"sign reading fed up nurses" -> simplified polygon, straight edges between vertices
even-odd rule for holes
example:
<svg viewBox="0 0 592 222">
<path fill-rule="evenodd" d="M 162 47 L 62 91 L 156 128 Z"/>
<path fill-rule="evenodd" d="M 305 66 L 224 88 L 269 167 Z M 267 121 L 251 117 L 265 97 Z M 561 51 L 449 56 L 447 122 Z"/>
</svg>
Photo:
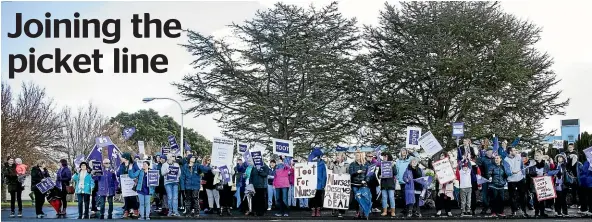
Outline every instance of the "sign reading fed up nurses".
<svg viewBox="0 0 592 222">
<path fill-rule="evenodd" d="M 273 139 L 273 153 L 279 155 L 287 156 L 292 157 L 293 155 L 293 142 L 289 140 L 275 139 Z"/>
</svg>

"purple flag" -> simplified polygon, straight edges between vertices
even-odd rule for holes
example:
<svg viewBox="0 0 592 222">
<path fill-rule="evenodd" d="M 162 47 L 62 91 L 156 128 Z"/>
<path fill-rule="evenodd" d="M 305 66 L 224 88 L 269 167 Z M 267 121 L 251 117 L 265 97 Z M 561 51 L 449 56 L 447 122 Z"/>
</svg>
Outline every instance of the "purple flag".
<svg viewBox="0 0 592 222">
<path fill-rule="evenodd" d="M 379 163 L 380 161 L 381 163 L 381 146 L 377 146 L 374 151 L 377 159 Z"/>
<path fill-rule="evenodd" d="M 374 172 L 376 168 L 376 165 L 373 164 L 373 165 L 368 166 L 367 171 L 367 175 L 365 176 L 370 176 L 374 175 Z"/>
<path fill-rule="evenodd" d="M 550 176 L 554 176 L 559 173 L 559 170 L 552 170 L 548 172 L 547 175 Z"/>
<path fill-rule="evenodd" d="M 488 181 L 490 180 L 486 179 L 479 175 L 476 175 L 477 179 L 477 184 L 480 185 L 486 183 L 490 182 Z"/>
<path fill-rule="evenodd" d="M 111 145 L 113 145 L 113 143 L 110 139 L 110 137 L 106 136 L 100 136 L 95 139 L 96 145 L 100 147 L 105 147 Z"/>
<path fill-rule="evenodd" d="M 421 177 L 413 180 L 421 184 L 425 187 L 427 187 L 432 183 L 433 177 L 429 176 L 423 176 L 425 177 Z"/>
<path fill-rule="evenodd" d="M 184 140 L 184 149 L 187 150 L 191 150 L 191 147 L 187 141 L 188 140 Z"/>
<path fill-rule="evenodd" d="M 136 128 L 135 127 L 131 127 L 129 128 L 125 128 L 122 133 L 122 135 L 125 141 L 126 140 L 127 140 L 131 138 L 136 131 Z"/>
<path fill-rule="evenodd" d="M 93 149 L 91 151 L 87 157 L 87 162 L 92 160 L 99 161 L 103 162 L 102 157 L 102 149 L 103 147 L 98 146 L 100 145 L 95 145 Z"/>
<path fill-rule="evenodd" d="M 117 146 L 113 145 L 112 145 L 108 147 L 108 153 L 111 163 L 111 167 L 116 170 L 117 170 L 119 166 L 121 163 L 121 152 Z"/>
<path fill-rule="evenodd" d="M 81 162 L 82 163 L 84 160 L 84 155 L 79 155 L 75 158 L 74 163 L 76 168 L 78 168 Z"/>
</svg>

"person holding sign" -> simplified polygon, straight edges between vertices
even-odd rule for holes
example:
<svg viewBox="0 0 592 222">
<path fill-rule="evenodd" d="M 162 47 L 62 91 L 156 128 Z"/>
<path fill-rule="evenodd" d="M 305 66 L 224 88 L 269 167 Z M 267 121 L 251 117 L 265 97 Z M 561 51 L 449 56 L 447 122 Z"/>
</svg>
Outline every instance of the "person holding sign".
<svg viewBox="0 0 592 222">
<path fill-rule="evenodd" d="M 99 219 L 104 219 L 105 211 L 105 205 L 107 201 L 109 205 L 108 208 L 108 215 L 107 219 L 112 219 L 113 207 L 113 197 L 115 196 L 118 185 L 118 182 L 114 168 L 115 167 L 111 165 L 111 161 L 107 157 L 103 161 L 102 174 L 94 174 L 93 179 L 98 182 L 98 191 L 97 191 L 99 210 Z"/>
<path fill-rule="evenodd" d="M 252 186 L 255 190 L 255 193 L 253 197 L 251 202 L 253 207 L 252 212 L 246 214 L 250 214 L 254 213 L 258 216 L 262 216 L 265 214 L 267 207 L 267 202 L 265 198 L 265 194 L 267 190 L 267 178 L 269 171 L 269 167 L 262 161 L 259 163 L 262 165 L 257 165 L 251 158 L 249 161 L 249 165 L 246 171 L 246 175 L 248 178 L 246 182 L 246 185 L 252 184 Z"/>
<path fill-rule="evenodd" d="M 345 156 L 342 154 L 340 154 L 336 156 L 335 161 L 334 161 L 328 165 L 328 170 L 329 170 L 334 174 L 342 175 L 348 173 L 349 165 L 348 163 L 345 163 Z M 333 210 L 332 213 L 333 216 L 337 216 L 341 218 L 343 214 L 345 214 L 346 210 Z"/>
<path fill-rule="evenodd" d="M 208 172 L 211 168 L 196 163 L 196 157 L 191 154 L 187 156 L 188 163 L 183 165 L 181 170 L 180 183 L 181 189 L 185 191 L 185 217 L 199 217 L 199 213 L 200 209 L 199 204 L 199 193 L 201 186 L 201 174 Z"/>
<path fill-rule="evenodd" d="M 397 172 L 396 166 L 393 161 L 393 158 L 391 154 L 387 152 L 383 152 L 381 155 L 382 161 L 379 168 L 377 177 L 380 178 L 380 185 L 382 198 L 382 207 L 383 211 L 381 216 L 387 216 L 387 209 L 391 208 L 389 212 L 391 217 L 396 216 L 395 207 L 395 192 L 396 186 L 395 182 L 395 177 L 394 173 Z"/>
<path fill-rule="evenodd" d="M 543 155 L 541 150 L 537 150 L 534 157 L 535 161 L 535 165 L 533 167 L 529 167 L 526 174 L 527 174 L 530 180 L 533 180 L 533 178 L 538 177 L 546 176 L 550 169 L 549 165 L 543 160 Z M 548 216 L 545 212 L 545 204 L 544 200 L 540 201 L 538 200 L 534 200 L 535 216 L 536 217 L 540 216 L 541 217 L 548 217 Z M 534 181 L 532 184 L 531 182 L 531 189 L 533 193 L 536 193 L 535 185 Z"/>
<path fill-rule="evenodd" d="M 94 181 L 90 172 L 90 168 L 86 162 L 80 163 L 78 172 L 72 177 L 73 185 L 75 188 L 75 193 L 77 197 L 78 203 L 78 219 L 90 219 L 89 215 L 89 211 L 90 197 L 92 190 L 94 187 Z"/>
<path fill-rule="evenodd" d="M 349 173 L 351 176 L 351 183 L 353 194 L 358 193 L 361 187 L 367 186 L 366 178 L 368 166 L 367 162 L 365 160 L 365 154 L 361 152 L 357 152 L 355 155 L 356 159 L 357 160 L 350 164 L 349 169 Z M 360 211 L 362 208 L 359 202 L 356 201 L 356 203 L 352 204 L 353 207 L 356 212 L 356 219 L 361 217 Z"/>
<path fill-rule="evenodd" d="M 131 177 L 130 175 L 135 173 L 135 172 L 141 170 L 137 166 L 133 161 L 130 153 L 123 153 L 121 160 L 122 161 L 118 171 L 118 176 L 120 179 L 124 175 L 127 177 Z M 124 211 L 123 218 L 127 218 L 134 215 L 138 216 L 139 212 L 138 211 L 138 207 L 137 196 L 124 196 Z M 134 189 L 129 187 L 124 187 L 122 180 L 120 186 L 122 190 L 122 195 L 124 189 Z M 133 209 L 133 215 L 129 215 Z"/>
<path fill-rule="evenodd" d="M 149 179 L 150 161 L 144 161 L 142 166 L 142 170 L 139 170 L 129 174 L 129 178 L 136 178 L 137 182 L 136 191 L 138 192 L 139 204 L 140 205 L 139 209 L 140 211 L 138 216 L 140 220 L 149 220 L 151 211 L 150 199 L 154 192 L 155 186 L 150 186 Z M 158 174 L 156 174 L 156 178 L 158 178 Z M 154 184 L 158 186 L 158 183 Z"/>
<path fill-rule="evenodd" d="M 442 213 L 442 209 L 444 209 L 447 216 L 452 216 L 451 210 L 451 206 L 453 205 L 452 201 L 454 198 L 453 192 L 454 188 L 453 181 L 442 183 L 438 180 L 436 184 L 437 195 L 436 202 L 436 209 L 437 211 L 436 216 L 441 216 Z M 439 156 L 439 161 L 449 161 L 448 156 L 446 152 L 442 152 Z"/>
<path fill-rule="evenodd" d="M 566 199 L 567 195 L 567 186 L 565 185 L 566 165 L 566 156 L 563 154 L 558 154 L 555 158 L 557 163 L 556 167 L 558 171 L 555 177 L 555 188 L 557 196 L 555 203 L 555 209 L 556 215 L 560 217 L 564 216 L 568 216 L 568 212 Z"/>
<path fill-rule="evenodd" d="M 273 184 L 272 184 L 275 189 L 276 199 L 276 205 L 279 209 L 279 212 L 275 216 L 281 216 L 288 217 L 289 212 L 288 201 L 288 193 L 290 186 L 289 179 L 289 175 L 292 169 L 289 162 L 286 162 L 286 158 L 280 155 L 280 163 L 276 165 L 275 176 L 273 180 Z"/>
<path fill-rule="evenodd" d="M 512 174 L 510 166 L 504 161 L 502 161 L 501 156 L 497 155 L 494 159 L 494 164 L 489 167 L 489 171 L 487 174 L 489 177 L 489 184 L 490 182 L 489 190 L 492 209 L 491 209 L 493 217 L 498 216 L 504 217 L 504 197 L 505 187 L 507 182 L 507 178 Z"/>
<path fill-rule="evenodd" d="M 39 159 L 36 164 L 31 170 L 31 189 L 33 190 L 34 194 L 35 203 L 35 207 L 37 218 L 43 218 L 45 214 L 42 210 L 43 206 L 45 202 L 45 197 L 44 193 L 37 188 L 37 185 L 42 182 L 43 179 L 50 177 L 47 169 L 46 168 L 46 161 L 42 159 Z"/>
<path fill-rule="evenodd" d="M 422 192 L 424 188 L 422 184 L 416 181 L 416 179 L 423 177 L 423 172 L 419 166 L 419 159 L 415 157 L 411 157 L 409 166 L 405 170 L 403 181 L 405 182 L 404 191 L 405 201 L 407 208 L 407 217 L 415 216 L 420 218 L 422 217 L 419 205 L 420 201 L 420 197 Z"/>
<path fill-rule="evenodd" d="M 180 172 L 180 168 L 179 164 L 175 162 L 175 158 L 171 153 L 167 156 L 163 155 L 161 157 L 162 160 L 166 161 L 161 168 L 161 173 L 164 179 L 164 183 L 169 209 L 168 216 L 180 216 L 178 209 L 178 193 Z"/>
</svg>

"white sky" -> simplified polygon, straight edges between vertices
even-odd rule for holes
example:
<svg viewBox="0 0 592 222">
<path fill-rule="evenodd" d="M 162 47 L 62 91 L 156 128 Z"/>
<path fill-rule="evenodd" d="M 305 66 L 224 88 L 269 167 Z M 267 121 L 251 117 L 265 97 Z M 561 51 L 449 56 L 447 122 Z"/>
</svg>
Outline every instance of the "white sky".
<svg viewBox="0 0 592 222">
<path fill-rule="evenodd" d="M 98 39 L 39 39 L 24 41 L 20 39 L 8 39 L 4 37 L 9 30 L 2 29 L 2 81 L 7 82 L 17 91 L 22 81 L 31 81 L 46 88 L 47 92 L 59 106 L 81 107 L 91 101 L 107 116 L 113 116 L 122 111 L 133 112 L 142 109 L 153 108 L 161 114 L 174 117 L 176 121 L 180 122 L 179 110 L 176 104 L 168 101 L 156 101 L 146 104 L 140 101 L 144 97 L 169 97 L 181 100 L 176 88 L 169 83 L 180 81 L 184 75 L 191 72 L 191 56 L 177 44 L 186 42 L 185 36 L 175 39 L 134 39 L 131 35 L 131 25 L 129 21 L 134 13 L 151 13 L 151 17 L 163 20 L 174 18 L 180 20 L 183 27 L 219 36 L 230 34 L 224 26 L 233 22 L 241 22 L 253 16 L 256 10 L 272 6 L 274 1 L 252 2 L 113 2 L 103 3 L 101 7 L 83 10 L 77 9 L 84 18 L 121 18 L 123 36 L 119 43 L 111 45 L 104 44 Z M 560 119 L 579 118 L 582 126 L 582 131 L 592 131 L 592 121 L 590 96 L 592 89 L 589 85 L 592 81 L 592 32 L 590 28 L 592 1 L 568 1 L 570 2 L 530 0 L 531 1 L 506 1 L 501 4 L 506 11 L 530 20 L 543 28 L 542 41 L 536 46 L 554 56 L 555 62 L 553 68 L 562 81 L 557 88 L 563 91 L 562 98 L 571 98 L 571 103 L 566 110 L 567 116 L 551 116 L 545 123 L 545 129 L 559 129 Z M 104 56 L 102 64 L 105 74 L 17 74 L 16 79 L 7 80 L 8 53 L 26 53 L 30 45 L 37 49 L 36 54 L 45 53 L 53 53 L 54 48 L 61 48 L 63 52 L 75 54 L 83 53 L 88 54 L 94 49 L 100 49 Z M 113 48 L 126 46 L 132 53 L 145 53 L 149 55 L 160 53 L 167 55 L 169 62 L 167 74 L 111 74 Z M 347 16 L 356 16 L 361 24 L 376 24 L 379 9 L 383 7 L 383 1 L 340 0 L 340 11 Z M 185 126 L 193 128 L 209 139 L 220 135 L 220 129 L 210 116 L 195 117 L 191 115 L 185 115 Z M 310 5 L 311 1 L 284 1 L 305 6 Z M 7 52 L 7 45 L 18 46 L 19 51 Z M 14 23 L 14 13 L 1 17 Z M 70 19 L 73 11 L 66 11 L 61 17 Z M 326 5 L 329 1 L 317 1 L 315 5 Z M 181 102 L 186 109 L 192 104 Z M 40 18 L 43 14 L 29 16 Z"/>
</svg>

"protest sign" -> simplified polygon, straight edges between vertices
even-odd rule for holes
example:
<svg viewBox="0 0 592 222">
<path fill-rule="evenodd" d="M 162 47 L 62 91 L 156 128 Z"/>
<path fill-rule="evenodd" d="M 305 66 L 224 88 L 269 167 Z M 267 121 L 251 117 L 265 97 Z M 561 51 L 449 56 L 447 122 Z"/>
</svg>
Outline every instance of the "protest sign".
<svg viewBox="0 0 592 222">
<path fill-rule="evenodd" d="M 56 184 L 55 183 L 51 178 L 44 178 L 42 181 L 37 184 L 36 185 L 36 186 L 40 192 L 45 194 L 47 192 L 54 187 L 55 187 Z"/>
<path fill-rule="evenodd" d="M 586 158 L 590 163 L 592 163 L 592 147 L 590 147 L 583 150 L 583 151 L 585 155 Z M 592 168 L 592 164 L 591 164 L 591 168 Z"/>
<path fill-rule="evenodd" d="M 293 155 L 293 142 L 289 140 L 275 139 L 273 139 L 273 154 L 282 155 L 292 157 Z"/>
<path fill-rule="evenodd" d="M 154 186 L 152 187 L 158 186 L 159 182 L 159 171 L 157 170 L 149 170 L 147 176 L 148 186 Z"/>
<path fill-rule="evenodd" d="M 262 158 L 261 151 L 255 151 L 257 152 L 252 152 L 250 153 L 251 157 L 253 160 L 254 165 L 257 166 L 263 166 L 263 162 Z"/>
<path fill-rule="evenodd" d="M 453 127 L 452 136 L 457 137 L 457 138 L 460 137 L 464 136 L 464 123 L 462 122 L 458 122 L 460 123 L 453 123 L 452 126 Z"/>
<path fill-rule="evenodd" d="M 128 177 L 130 176 L 126 174 L 120 176 L 120 184 L 123 198 L 124 197 L 126 197 L 137 196 L 137 192 L 135 190 L 134 184 L 135 184 L 133 179 Z"/>
<path fill-rule="evenodd" d="M 227 166 L 231 166 L 233 162 L 234 146 L 234 140 L 228 139 L 227 138 L 215 137 L 213 141 L 211 163 L 212 166 L 220 167 L 225 165 Z"/>
<path fill-rule="evenodd" d="M 554 188 L 554 183 L 551 176 L 540 176 L 542 177 L 537 177 L 533 178 L 533 181 L 537 197 L 537 200 L 540 201 L 557 198 L 556 197 L 556 192 Z"/>
<path fill-rule="evenodd" d="M 381 164 L 381 178 L 392 178 L 393 176 L 392 168 L 393 164 L 391 161 L 382 161 Z"/>
<path fill-rule="evenodd" d="M 454 172 L 450 163 L 449 158 L 446 158 L 441 160 L 433 162 L 433 165 L 435 173 L 439 183 L 442 184 L 450 182 L 454 180 L 456 176 L 455 177 L 455 172 Z"/>
<path fill-rule="evenodd" d="M 554 140 L 553 143 L 553 148 L 558 149 L 563 149 L 564 147 L 564 141 L 562 140 Z"/>
<path fill-rule="evenodd" d="M 218 168 L 220 171 L 222 178 L 222 179 L 224 182 L 225 183 L 229 183 L 231 181 L 230 174 L 229 170 L 227 166 L 222 166 Z"/>
<path fill-rule="evenodd" d="M 237 143 L 238 153 L 242 153 L 246 152 L 248 148 L 248 144 L 246 143 L 239 142 Z"/>
<path fill-rule="evenodd" d="M 176 181 L 178 180 L 179 172 L 179 167 L 173 166 L 169 166 L 169 173 L 167 175 L 166 180 L 169 181 Z"/>
<path fill-rule="evenodd" d="M 93 171 L 94 175 L 103 175 L 101 161 L 93 161 L 95 160 L 91 161 L 92 169 L 92 173 Z"/>
<path fill-rule="evenodd" d="M 139 154 L 145 154 L 145 146 L 144 141 L 138 141 L 137 144 L 138 142 L 139 150 Z"/>
<path fill-rule="evenodd" d="M 176 140 L 175 136 L 171 135 L 169 135 L 168 138 L 169 144 L 169 148 L 170 146 L 171 151 L 179 149 L 179 147 Z"/>
<path fill-rule="evenodd" d="M 420 148 L 419 141 L 420 136 L 421 138 L 421 128 L 417 127 L 407 127 L 407 131 L 406 135 L 407 137 L 406 148 L 409 148 L 416 149 Z"/>
<path fill-rule="evenodd" d="M 323 205 L 324 208 L 335 209 L 340 209 L 345 210 L 349 209 L 350 195 L 351 191 L 350 180 L 351 176 L 348 174 L 340 174 L 327 173 L 327 179 L 324 198 Z"/>
<path fill-rule="evenodd" d="M 443 149 L 441 145 L 430 131 L 428 131 L 428 132 L 422 135 L 419 139 L 419 143 L 426 153 L 430 156 L 432 156 Z"/>
<path fill-rule="evenodd" d="M 315 196 L 317 184 L 317 175 L 318 171 L 316 162 L 308 162 L 304 163 L 296 163 L 294 168 L 295 180 L 294 187 L 295 185 L 294 194 L 294 198 L 312 198 Z"/>
<path fill-rule="evenodd" d="M 168 147 L 162 147 L 161 150 L 161 154 L 166 156 L 167 155 L 170 153 L 170 148 Z"/>
</svg>

